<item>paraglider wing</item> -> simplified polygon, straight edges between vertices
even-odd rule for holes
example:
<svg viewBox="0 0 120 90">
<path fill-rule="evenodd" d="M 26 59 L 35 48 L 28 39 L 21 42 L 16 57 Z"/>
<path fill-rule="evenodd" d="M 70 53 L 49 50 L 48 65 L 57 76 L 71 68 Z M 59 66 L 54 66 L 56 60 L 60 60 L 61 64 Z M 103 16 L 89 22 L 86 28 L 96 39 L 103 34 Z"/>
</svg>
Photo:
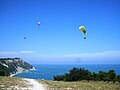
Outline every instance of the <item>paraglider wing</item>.
<svg viewBox="0 0 120 90">
<path fill-rule="evenodd" d="M 86 28 L 84 26 L 80 26 L 79 29 L 83 31 L 82 32 L 84 33 L 84 39 L 86 39 Z"/>
<path fill-rule="evenodd" d="M 26 37 L 23 38 L 26 40 Z"/>
<path fill-rule="evenodd" d="M 40 25 L 40 22 L 38 22 L 38 25 Z"/>
<path fill-rule="evenodd" d="M 40 22 L 38 22 L 38 29 L 40 25 Z"/>
</svg>

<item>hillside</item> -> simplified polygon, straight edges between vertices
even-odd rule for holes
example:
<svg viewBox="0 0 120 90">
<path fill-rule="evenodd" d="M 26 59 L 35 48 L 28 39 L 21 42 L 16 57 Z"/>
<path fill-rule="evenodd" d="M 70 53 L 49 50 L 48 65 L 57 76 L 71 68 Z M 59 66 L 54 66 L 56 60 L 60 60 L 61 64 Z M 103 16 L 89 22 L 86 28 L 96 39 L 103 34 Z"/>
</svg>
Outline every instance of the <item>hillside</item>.
<svg viewBox="0 0 120 90">
<path fill-rule="evenodd" d="M 5 74 L 5 76 L 11 76 L 15 74 L 21 73 L 27 70 L 33 69 L 34 67 L 20 58 L 0 58 L 0 72 Z M 4 75 L 3 74 L 3 76 L 4 76 Z"/>
</svg>

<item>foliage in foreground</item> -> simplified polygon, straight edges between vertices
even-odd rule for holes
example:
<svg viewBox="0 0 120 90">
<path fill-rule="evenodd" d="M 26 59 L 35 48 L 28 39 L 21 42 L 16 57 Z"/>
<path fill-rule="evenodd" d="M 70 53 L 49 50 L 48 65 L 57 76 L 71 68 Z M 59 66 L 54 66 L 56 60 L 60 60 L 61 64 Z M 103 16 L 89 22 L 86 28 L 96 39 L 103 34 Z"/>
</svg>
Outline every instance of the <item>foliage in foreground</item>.
<svg viewBox="0 0 120 90">
<path fill-rule="evenodd" d="M 116 75 L 115 71 L 114 70 L 110 70 L 107 72 L 99 71 L 99 73 L 97 73 L 93 72 L 93 73 L 88 70 L 86 70 L 83 68 L 73 68 L 73 69 L 69 71 L 70 72 L 63 75 L 58 75 L 54 76 L 54 80 L 59 81 L 77 81 L 86 80 L 91 81 L 89 80 L 98 81 L 102 81 L 107 82 L 105 81 L 110 82 L 111 80 L 114 84 L 116 81 L 120 83 L 120 75 Z"/>
</svg>

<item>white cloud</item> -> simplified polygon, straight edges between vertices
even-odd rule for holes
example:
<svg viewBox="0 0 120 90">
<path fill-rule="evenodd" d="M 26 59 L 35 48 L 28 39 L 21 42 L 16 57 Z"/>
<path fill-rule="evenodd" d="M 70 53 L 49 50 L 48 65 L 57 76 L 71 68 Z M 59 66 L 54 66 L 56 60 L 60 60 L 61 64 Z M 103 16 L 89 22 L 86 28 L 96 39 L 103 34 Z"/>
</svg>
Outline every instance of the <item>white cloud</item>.
<svg viewBox="0 0 120 90">
<path fill-rule="evenodd" d="M 63 57 L 70 58 L 116 58 L 114 57 L 119 58 L 120 58 L 120 51 L 103 51 L 105 52 L 92 53 L 87 53 L 75 54 L 71 54 L 63 55 Z"/>
<path fill-rule="evenodd" d="M 88 53 L 74 54 L 63 55 L 63 57 L 67 58 L 72 59 L 77 63 L 88 64 L 120 64 L 119 61 L 120 63 L 120 51 L 103 51 L 105 52 L 92 53 Z"/>
<path fill-rule="evenodd" d="M 35 54 L 35 52 L 33 51 L 0 51 L 0 57 L 21 57 L 19 58 L 26 57 L 30 57 L 30 54 L 31 56 Z"/>
<path fill-rule="evenodd" d="M 21 54 L 31 54 L 35 53 L 35 51 L 20 51 Z"/>
<path fill-rule="evenodd" d="M 23 50 L 25 51 L 0 51 L 0 57 L 19 57 L 24 59 L 28 61 L 28 62 L 32 62 L 35 63 L 33 62 L 44 63 L 64 63 L 62 64 L 66 63 L 70 64 L 70 63 L 74 64 L 75 63 L 87 64 L 90 63 L 88 64 L 98 63 L 96 64 L 103 63 L 111 63 L 118 64 L 120 61 L 120 51 L 107 51 L 95 53 L 85 53 L 73 54 L 59 55 L 55 55 L 51 54 L 51 55 L 39 53 L 40 52 L 31 51 L 27 51 Z"/>
<path fill-rule="evenodd" d="M 0 51 L 0 57 L 14 57 L 18 55 L 18 53 L 14 51 Z"/>
</svg>

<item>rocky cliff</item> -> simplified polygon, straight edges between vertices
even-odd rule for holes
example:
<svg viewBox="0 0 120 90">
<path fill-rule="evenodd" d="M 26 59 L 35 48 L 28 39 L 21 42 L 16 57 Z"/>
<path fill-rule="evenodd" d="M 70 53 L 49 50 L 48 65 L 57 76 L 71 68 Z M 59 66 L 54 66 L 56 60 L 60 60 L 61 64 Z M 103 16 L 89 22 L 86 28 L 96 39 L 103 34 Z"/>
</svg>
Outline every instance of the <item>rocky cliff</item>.
<svg viewBox="0 0 120 90">
<path fill-rule="evenodd" d="M 28 63 L 24 61 L 20 58 L 0 58 L 0 72 L 2 72 L 6 75 L 4 76 L 12 76 L 12 75 L 24 72 L 24 71 L 34 69 L 34 67 Z"/>
</svg>

